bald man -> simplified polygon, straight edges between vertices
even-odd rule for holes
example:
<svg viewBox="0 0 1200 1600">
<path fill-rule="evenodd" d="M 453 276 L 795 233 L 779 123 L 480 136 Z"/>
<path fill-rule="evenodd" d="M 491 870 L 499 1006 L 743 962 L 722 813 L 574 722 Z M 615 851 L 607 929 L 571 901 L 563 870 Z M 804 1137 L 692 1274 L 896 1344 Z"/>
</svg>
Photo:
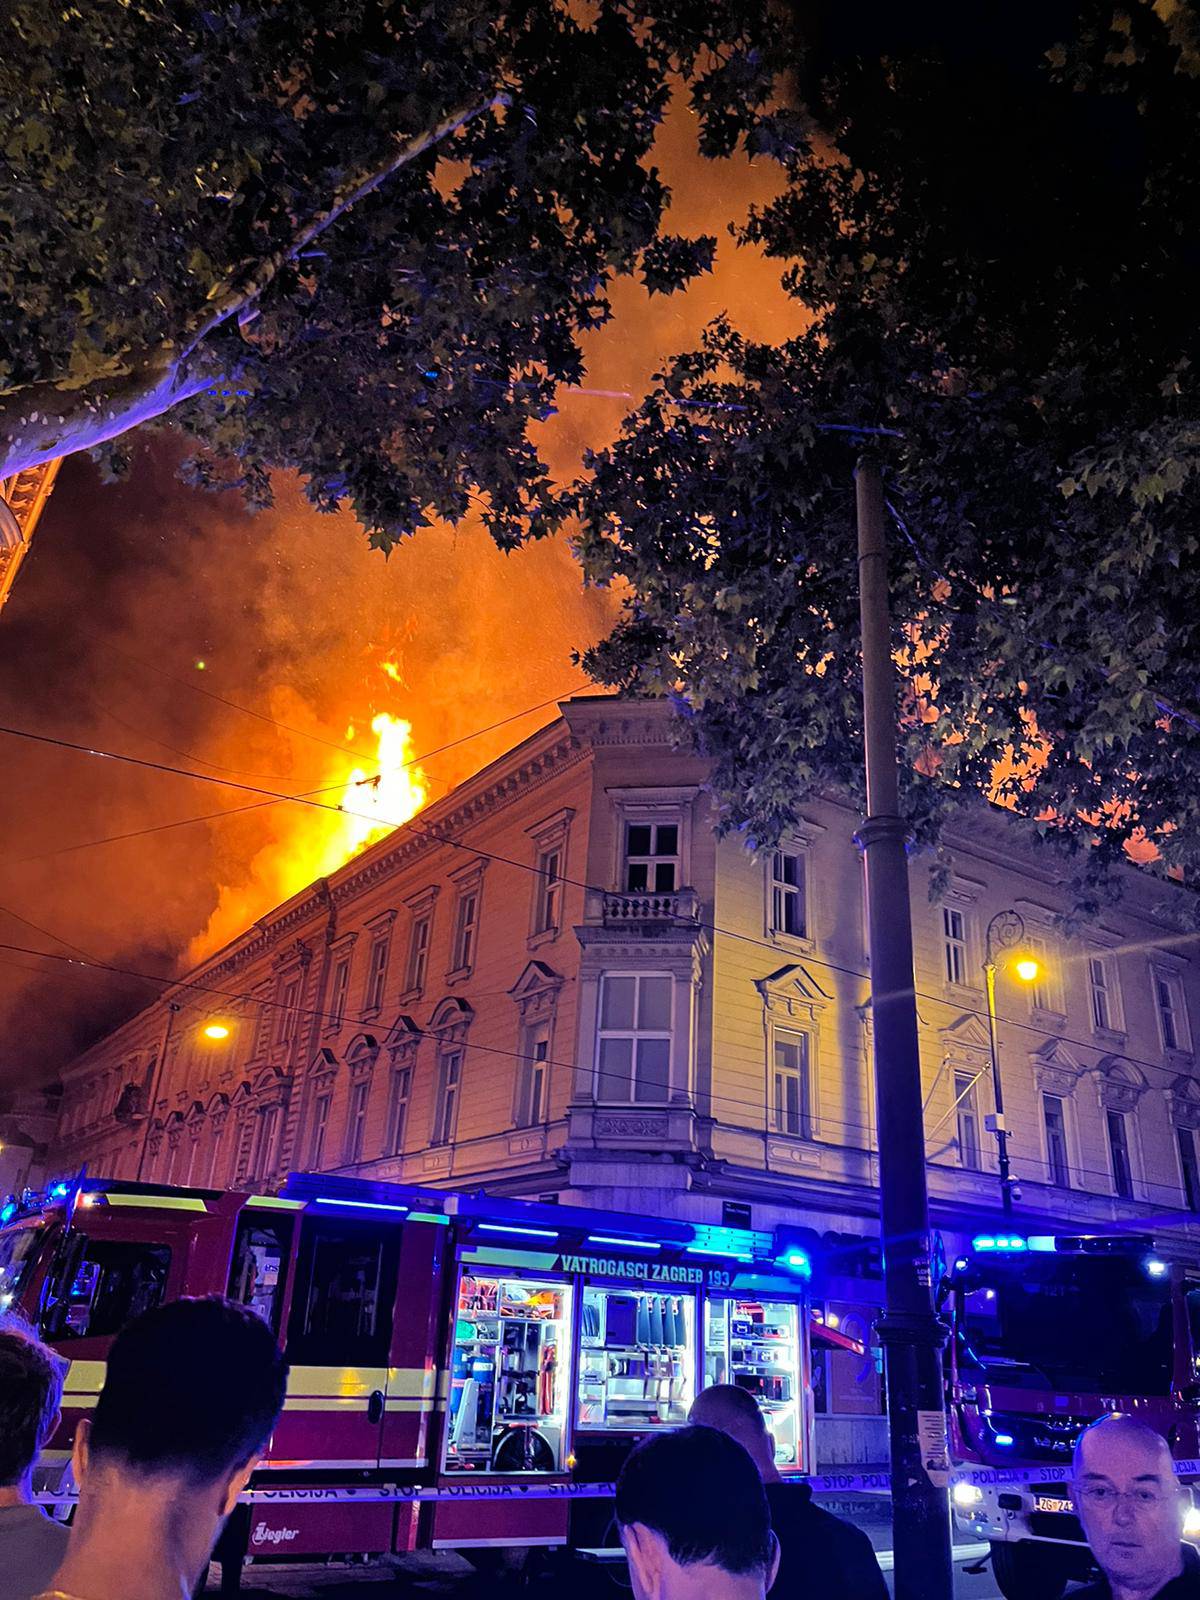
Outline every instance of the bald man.
<svg viewBox="0 0 1200 1600">
<path fill-rule="evenodd" d="M 718 1429 L 742 1445 L 753 1461 L 763 1483 L 780 1552 L 779 1572 L 769 1597 L 776 1600 L 888 1600 L 888 1590 L 869 1539 L 861 1530 L 813 1504 L 809 1484 L 784 1480 L 775 1465 L 774 1442 L 757 1403 L 747 1391 L 734 1385 L 717 1385 L 701 1392 L 691 1408 L 689 1422 Z"/>
<path fill-rule="evenodd" d="M 1200 1556 L 1180 1539 L 1187 1500 L 1177 1478 L 1166 1439 L 1133 1416 L 1112 1414 L 1087 1427 L 1081 1434 L 1074 1454 L 1072 1492 L 1093 1557 L 1103 1574 L 1093 1585 L 1072 1594 L 1071 1600 L 1200 1600 Z"/>
</svg>

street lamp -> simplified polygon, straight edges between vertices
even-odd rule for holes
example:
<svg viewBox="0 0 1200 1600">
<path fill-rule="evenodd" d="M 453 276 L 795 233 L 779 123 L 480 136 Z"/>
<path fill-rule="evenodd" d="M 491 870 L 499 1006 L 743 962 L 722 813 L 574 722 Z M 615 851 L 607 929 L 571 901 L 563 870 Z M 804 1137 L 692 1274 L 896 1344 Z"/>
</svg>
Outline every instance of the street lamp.
<svg viewBox="0 0 1200 1600">
<path fill-rule="evenodd" d="M 987 925 L 984 968 L 988 1019 L 990 1059 L 995 1114 L 987 1120 L 997 1139 L 1002 1210 L 1007 1215 L 1012 1215 L 1014 1181 L 1011 1175 L 1008 1151 L 1008 1133 L 1005 1121 L 998 1046 L 995 990 L 998 955 L 1018 951 L 1026 937 L 1025 923 L 1019 913 L 1011 909 L 996 913 Z M 1036 982 L 1041 970 L 1039 961 L 1026 949 L 1012 959 L 1013 970 L 1023 983 Z"/>
<path fill-rule="evenodd" d="M 206 1025 L 202 1030 L 202 1036 L 209 1041 L 218 1042 L 228 1039 L 231 1031 L 229 1025 L 215 1021 Z"/>
</svg>

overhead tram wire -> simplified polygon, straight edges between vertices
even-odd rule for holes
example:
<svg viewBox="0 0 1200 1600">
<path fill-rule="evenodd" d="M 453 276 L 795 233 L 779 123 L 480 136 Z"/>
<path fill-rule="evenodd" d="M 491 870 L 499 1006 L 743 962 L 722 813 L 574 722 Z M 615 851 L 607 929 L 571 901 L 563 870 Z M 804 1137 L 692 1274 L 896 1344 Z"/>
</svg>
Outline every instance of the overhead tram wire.
<svg viewBox="0 0 1200 1600">
<path fill-rule="evenodd" d="M 136 766 L 141 766 L 170 775 L 267 796 L 268 803 L 290 801 L 333 813 L 355 817 L 395 829 L 405 827 L 433 845 L 442 845 L 537 876 L 536 864 L 501 855 L 447 834 L 432 834 L 414 818 L 402 823 L 299 795 L 279 794 L 204 774 L 199 774 L 116 752 L 102 751 L 50 736 L 0 725 L 0 733 Z M 699 929 L 778 953 L 778 947 L 766 939 L 696 919 L 676 918 L 678 926 Z M 804 957 L 809 964 L 868 984 L 868 973 L 815 956 Z M 1170 1068 L 1122 1052 L 1120 1058 L 1146 1070 L 1177 1077 Z M 597 894 L 618 893 L 564 875 L 559 882 Z M 1045 1037 L 1045 1031 L 1022 1019 L 998 1015 L 997 1020 Z M 1055 1033 L 1054 1037 L 1088 1051 L 1096 1048 L 1095 1043 Z M 955 1010 L 986 1020 L 986 1010 L 955 1004 Z M 915 989 L 916 998 L 945 1005 L 945 997 Z M 1184 934 L 1163 943 L 1180 944 L 1200 941 L 1200 933 Z"/>
<path fill-rule="evenodd" d="M 109 974 L 143 981 L 165 989 L 186 990 L 243 1003 L 249 999 L 244 991 L 225 989 L 193 980 L 158 976 L 96 960 L 85 960 L 0 941 L 0 950 L 63 963 L 71 967 L 92 967 Z M 253 997 L 250 1004 L 275 1010 L 286 1009 L 301 1017 L 323 1021 L 333 1020 L 334 1014 L 320 1007 L 290 1006 L 275 998 Z M 723 1105 L 760 1114 L 769 1111 L 768 1101 L 709 1093 L 701 1096 L 714 1105 Z M 822 1115 L 814 1119 L 819 1124 L 870 1138 L 873 1131 L 867 1123 L 849 1123 Z M 528 1056 L 522 1052 L 471 1041 L 469 1050 L 520 1062 L 528 1061 Z M 1072 1164 L 1071 1171 L 1081 1176 L 1092 1176 L 1111 1181 L 1111 1174 L 1106 1171 Z M 375 1021 L 375 1017 L 343 1016 L 342 1022 L 366 1029 Z M 576 1062 L 550 1058 L 546 1065 L 569 1072 L 578 1070 Z M 826 1140 L 816 1140 L 833 1148 L 857 1150 L 865 1155 L 870 1153 L 870 1143 L 853 1146 L 835 1145 Z M 439 1036 L 430 1029 L 415 1029 L 420 1038 L 436 1041 Z M 1174 1190 L 1174 1186 L 1142 1179 L 1141 1186 Z M 611 1073 L 617 1081 L 633 1084 L 633 1073 Z M 39 970 L 16 963 L 5 963 L 19 966 L 20 970 L 35 972 Z M 1145 1227 L 1145 1219 L 1138 1219 L 1137 1227 Z M 1182 1225 L 1173 1218 L 1167 1218 L 1174 1225 Z M 956 1172 L 963 1169 L 946 1167 Z"/>
<path fill-rule="evenodd" d="M 348 775 L 336 782 L 296 794 L 272 794 L 270 798 L 205 814 L 132 830 L 116 835 L 60 847 L 18 859 L 16 866 L 61 855 L 230 816 L 238 815 L 287 801 L 298 802 L 345 790 L 350 780 Z M 404 771 L 425 761 L 559 702 L 589 685 L 579 685 L 573 688 L 415 756 L 391 770 Z M 212 778 L 207 774 L 182 772 L 184 776 L 219 784 L 224 787 L 242 788 L 246 786 Z M 375 782 L 375 776 L 358 779 L 355 786 L 367 787 Z M 346 815 L 365 815 L 349 812 L 340 806 L 332 808 Z M 355 759 L 373 764 L 365 755 L 358 755 Z M 119 756 L 114 758 L 136 762 L 138 758 Z M 427 774 L 433 781 L 446 782 Z"/>
</svg>

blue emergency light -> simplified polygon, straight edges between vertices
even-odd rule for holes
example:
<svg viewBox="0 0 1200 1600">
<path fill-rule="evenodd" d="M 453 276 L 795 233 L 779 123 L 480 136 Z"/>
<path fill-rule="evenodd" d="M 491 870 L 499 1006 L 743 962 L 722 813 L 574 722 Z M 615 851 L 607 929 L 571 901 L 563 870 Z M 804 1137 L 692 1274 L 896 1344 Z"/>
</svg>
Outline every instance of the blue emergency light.
<svg viewBox="0 0 1200 1600">
<path fill-rule="evenodd" d="M 1028 1249 L 1028 1242 L 1025 1237 L 1009 1234 L 980 1235 L 972 1240 L 972 1247 L 977 1252 L 993 1252 L 1022 1253 Z"/>
</svg>

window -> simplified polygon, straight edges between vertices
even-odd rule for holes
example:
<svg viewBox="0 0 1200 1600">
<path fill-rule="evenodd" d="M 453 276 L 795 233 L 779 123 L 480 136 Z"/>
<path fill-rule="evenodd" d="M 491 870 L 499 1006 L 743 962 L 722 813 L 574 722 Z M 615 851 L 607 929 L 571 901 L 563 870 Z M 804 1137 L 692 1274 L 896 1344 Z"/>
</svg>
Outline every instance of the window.
<svg viewBox="0 0 1200 1600">
<path fill-rule="evenodd" d="M 320 1170 L 322 1164 L 332 1096 L 327 1092 L 316 1096 L 313 1103 L 313 1118 L 309 1157 L 309 1165 L 314 1170 Z"/>
<path fill-rule="evenodd" d="M 275 1331 L 279 1330 L 286 1270 L 292 1227 L 291 1219 L 264 1219 L 254 1213 L 244 1212 L 238 1223 L 227 1290 L 228 1298 L 251 1309 Z"/>
<path fill-rule="evenodd" d="M 1047 1162 L 1048 1182 L 1062 1188 L 1070 1188 L 1070 1166 L 1067 1144 L 1065 1106 L 1062 1098 L 1054 1095 L 1044 1094 L 1042 1100 Z"/>
<path fill-rule="evenodd" d="M 624 888 L 631 892 L 671 893 L 679 886 L 679 827 L 677 823 L 641 823 L 627 822 L 625 827 Z"/>
<path fill-rule="evenodd" d="M 301 981 L 298 976 L 285 982 L 282 990 L 276 1022 L 276 1043 L 287 1044 L 291 1042 L 295 1034 L 297 1021 L 297 1010 L 301 989 Z"/>
<path fill-rule="evenodd" d="M 1126 1117 L 1122 1112 L 1107 1110 L 1106 1115 L 1107 1133 L 1111 1163 L 1114 1194 L 1120 1198 L 1133 1199 L 1133 1186 Z"/>
<path fill-rule="evenodd" d="M 432 1143 L 441 1144 L 452 1142 L 455 1132 L 464 1053 L 460 1047 L 442 1050 L 439 1062 L 439 1074 Z"/>
<path fill-rule="evenodd" d="M 479 910 L 479 889 L 473 888 L 462 891 L 459 898 L 456 913 L 452 971 L 466 971 L 472 967 L 476 948 Z"/>
<path fill-rule="evenodd" d="M 1118 1026 L 1110 965 L 1108 959 L 1102 956 L 1090 956 L 1088 962 L 1088 967 L 1091 1013 L 1093 1028 L 1100 1031 L 1115 1031 Z"/>
<path fill-rule="evenodd" d="M 773 1039 L 772 1112 L 774 1130 L 807 1139 L 813 1136 L 811 1108 L 811 1036 L 807 1033 L 776 1030 Z"/>
<path fill-rule="evenodd" d="M 945 977 L 948 983 L 961 986 L 966 985 L 968 969 L 965 916 L 961 910 L 953 907 L 943 907 L 942 912 L 944 947 Z"/>
<path fill-rule="evenodd" d="M 314 1218 L 303 1221 L 286 1352 L 289 1364 L 385 1365 L 391 1341 L 401 1226 Z"/>
<path fill-rule="evenodd" d="M 387 1149 L 389 1153 L 398 1154 L 403 1151 L 409 1104 L 411 1094 L 412 1066 L 396 1066 L 392 1071 L 388 1115 Z"/>
<path fill-rule="evenodd" d="M 1176 1129 L 1185 1202 L 1188 1210 L 1195 1212 L 1200 1211 L 1200 1161 L 1198 1163 L 1195 1133 L 1192 1129 L 1180 1127 Z"/>
<path fill-rule="evenodd" d="M 428 914 L 414 919 L 410 933 L 406 979 L 406 991 L 421 992 L 425 986 L 431 938 L 432 918 Z"/>
<path fill-rule="evenodd" d="M 770 932 L 801 938 L 807 937 L 807 925 L 805 899 L 805 865 L 803 855 L 777 850 L 771 857 L 770 902 Z"/>
<path fill-rule="evenodd" d="M 270 1173 L 275 1159 L 276 1135 L 279 1123 L 280 1107 L 275 1104 L 260 1109 L 256 1117 L 255 1142 L 252 1157 L 251 1174 L 261 1178 Z"/>
<path fill-rule="evenodd" d="M 338 959 L 333 970 L 328 1022 L 331 1030 L 335 1030 L 341 1027 L 344 1021 L 350 980 L 351 962 L 349 955 Z"/>
<path fill-rule="evenodd" d="M 390 940 L 387 936 L 374 939 L 370 948 L 367 982 L 364 999 L 364 1008 L 369 1012 L 378 1011 L 383 1004 Z"/>
<path fill-rule="evenodd" d="M 344 1158 L 347 1163 L 356 1163 L 362 1158 L 370 1089 L 370 1078 L 362 1078 L 351 1086 L 348 1108 Z"/>
<path fill-rule="evenodd" d="M 1039 970 L 1036 978 L 1029 986 L 1030 1005 L 1035 1010 L 1054 1013 L 1061 1013 L 1061 1003 L 1051 975 L 1058 963 L 1052 959 L 1047 941 L 1039 937 L 1028 937 L 1024 942 L 1028 950 L 1037 960 Z"/>
<path fill-rule="evenodd" d="M 527 1030 L 523 1057 L 518 1066 L 518 1093 L 515 1119 L 517 1126 L 532 1126 L 542 1122 L 547 1117 L 547 1086 L 550 1042 L 548 1025 L 541 1024 Z"/>
<path fill-rule="evenodd" d="M 981 1171 L 982 1163 L 979 1134 L 979 1119 L 976 1095 L 976 1075 L 970 1072 L 955 1073 L 954 1084 L 956 1100 L 957 1130 L 960 1165 L 966 1170 Z"/>
<path fill-rule="evenodd" d="M 560 925 L 562 893 L 562 852 L 559 846 L 542 851 L 538 856 L 535 885 L 536 903 L 533 934 L 557 931 Z"/>
<path fill-rule="evenodd" d="M 597 1098 L 603 1102 L 665 1102 L 668 1098 L 670 1075 L 672 983 L 670 975 L 605 975 L 601 984 Z"/>
<path fill-rule="evenodd" d="M 1189 1039 L 1182 988 L 1176 974 L 1153 970 L 1151 974 L 1155 1004 L 1163 1047 L 1168 1051 L 1183 1051 L 1189 1049 Z"/>
<path fill-rule="evenodd" d="M 52 1341 L 113 1336 L 139 1315 L 158 1305 L 164 1298 L 172 1251 L 166 1246 L 92 1239 L 79 1234 L 68 1245 L 41 1320 L 42 1335 Z"/>
</svg>

